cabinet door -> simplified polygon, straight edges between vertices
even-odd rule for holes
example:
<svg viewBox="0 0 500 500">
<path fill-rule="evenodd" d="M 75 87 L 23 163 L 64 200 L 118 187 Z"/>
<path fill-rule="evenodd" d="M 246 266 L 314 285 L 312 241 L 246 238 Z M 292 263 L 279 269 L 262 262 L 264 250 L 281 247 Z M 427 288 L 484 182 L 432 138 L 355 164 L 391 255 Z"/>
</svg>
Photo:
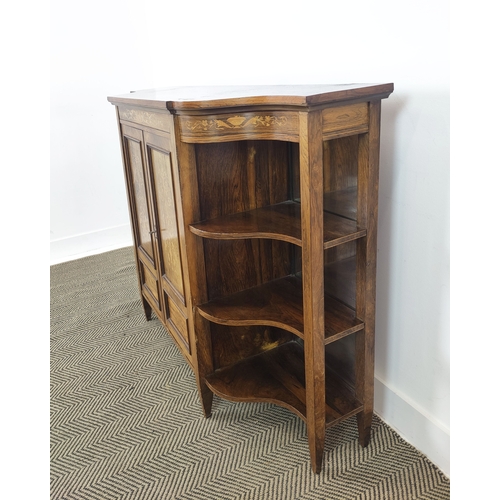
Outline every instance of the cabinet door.
<svg viewBox="0 0 500 500">
<path fill-rule="evenodd" d="M 159 317 L 161 317 L 161 297 L 159 283 L 159 274 L 156 244 L 156 229 L 150 194 L 149 172 L 145 160 L 145 153 L 143 133 L 140 129 L 133 128 L 122 124 L 122 135 L 126 175 L 129 195 L 129 202 L 138 262 L 138 270 L 141 284 L 142 292 Z"/>
<path fill-rule="evenodd" d="M 170 331 L 176 338 L 180 346 L 188 356 L 190 352 L 186 308 L 185 292 L 181 237 L 180 239 L 181 217 L 179 206 L 179 195 L 178 182 L 171 153 L 171 138 L 169 134 L 162 135 L 144 132 L 148 164 L 150 169 L 151 186 L 154 203 L 154 215 L 157 225 L 161 289 L 163 294 L 165 317 Z"/>
</svg>

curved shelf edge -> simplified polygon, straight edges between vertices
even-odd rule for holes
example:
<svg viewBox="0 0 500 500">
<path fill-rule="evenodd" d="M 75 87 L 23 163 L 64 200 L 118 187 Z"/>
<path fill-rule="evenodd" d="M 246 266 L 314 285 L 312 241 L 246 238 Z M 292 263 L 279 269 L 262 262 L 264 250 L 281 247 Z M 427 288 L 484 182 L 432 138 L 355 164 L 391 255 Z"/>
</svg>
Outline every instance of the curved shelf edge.
<svg viewBox="0 0 500 500">
<path fill-rule="evenodd" d="M 189 225 L 191 232 L 203 238 L 220 239 L 256 239 L 260 238 L 280 240 L 301 246 L 300 204 L 292 201 L 287 201 L 276 204 L 242 212 L 230 214 Z"/>
<path fill-rule="evenodd" d="M 301 281 L 291 275 L 228 296 L 215 299 L 207 303 L 197 306 L 198 311 L 205 319 L 221 325 L 236 326 L 265 325 L 277 327 L 283 329 L 303 338 L 302 291 Z"/>
<path fill-rule="evenodd" d="M 306 417 L 306 400 L 304 358 L 303 347 L 293 340 L 280 346 L 243 360 L 233 365 L 217 370 L 206 377 L 206 383 L 213 392 L 224 399 L 237 402 L 265 402 L 272 403 L 290 410 L 305 421 Z M 327 367 L 325 372 L 326 382 L 326 403 L 325 407 L 326 417 L 325 427 L 333 426 L 340 421 L 362 411 L 363 405 L 354 396 L 353 391 Z"/>
<path fill-rule="evenodd" d="M 196 225 L 190 225 L 191 232 L 203 238 L 210 239 L 232 240 L 243 239 L 270 239 L 288 242 L 301 247 L 301 239 L 282 234 L 271 232 L 262 232 L 242 231 L 237 233 L 226 231 L 217 231 L 205 230 L 200 227 L 200 224 Z"/>
<path fill-rule="evenodd" d="M 189 225 L 190 231 L 200 237 L 210 239 L 272 239 L 286 242 L 302 247 L 301 216 L 301 204 L 291 200 L 242 212 L 230 214 L 199 222 Z M 357 222 L 328 212 L 324 212 L 323 230 L 324 248 L 327 249 L 351 241 L 365 237 L 367 233 L 366 229 L 358 227 Z"/>
<path fill-rule="evenodd" d="M 256 395 L 246 397 L 234 395 L 229 393 L 227 393 L 220 389 L 218 382 L 207 377 L 205 380 L 206 384 L 213 393 L 226 400 L 236 402 L 261 403 L 259 402 L 275 404 L 291 411 L 299 417 L 306 423 L 306 411 L 304 406 L 303 413 L 293 405 L 277 399 L 275 398 Z"/>
<path fill-rule="evenodd" d="M 210 313 L 201 306 L 198 306 L 199 313 L 206 319 L 217 324 L 229 326 L 269 326 L 283 329 L 292 333 L 303 339 L 304 337 L 303 333 L 289 324 L 269 319 L 227 319 L 216 316 Z"/>
<path fill-rule="evenodd" d="M 199 314 L 209 321 L 222 325 L 233 326 L 249 326 L 256 325 L 278 327 L 304 339 L 303 307 L 302 284 L 301 280 L 293 275 L 282 278 L 259 285 L 226 297 L 221 297 L 197 306 Z M 354 310 L 332 297 L 325 296 L 325 344 L 332 342 L 363 329 L 365 324 L 356 317 Z"/>
</svg>

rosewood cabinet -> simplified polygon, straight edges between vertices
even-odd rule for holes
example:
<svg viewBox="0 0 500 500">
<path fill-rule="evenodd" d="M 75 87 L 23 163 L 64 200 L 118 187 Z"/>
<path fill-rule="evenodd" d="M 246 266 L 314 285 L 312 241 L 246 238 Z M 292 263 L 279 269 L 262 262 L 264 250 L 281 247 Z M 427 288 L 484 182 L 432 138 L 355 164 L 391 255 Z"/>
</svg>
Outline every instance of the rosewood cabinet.
<svg viewBox="0 0 500 500">
<path fill-rule="evenodd" d="M 393 84 L 250 87 L 199 87 L 152 89 L 108 98 L 116 107 L 135 248 L 139 286 L 146 316 L 150 319 L 152 310 L 165 325 L 194 371 L 204 414 L 210 416 L 213 394 L 234 401 L 267 401 L 286 407 L 306 422 L 313 471 L 321 471 L 326 428 L 356 414 L 361 445 L 368 445 L 373 409 L 374 344 L 378 173 L 381 101 L 393 92 Z"/>
</svg>

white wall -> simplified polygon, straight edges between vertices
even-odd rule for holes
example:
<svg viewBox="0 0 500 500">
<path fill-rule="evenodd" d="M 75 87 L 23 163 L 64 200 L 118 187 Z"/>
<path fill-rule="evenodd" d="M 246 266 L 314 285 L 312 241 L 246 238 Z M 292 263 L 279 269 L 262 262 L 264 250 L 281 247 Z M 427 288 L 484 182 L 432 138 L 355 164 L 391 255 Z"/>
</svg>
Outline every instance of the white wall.
<svg viewBox="0 0 500 500">
<path fill-rule="evenodd" d="M 376 355 L 376 412 L 406 439 L 430 457 L 444 472 L 449 473 L 449 367 L 449 152 L 448 3 L 443 0 L 389 0 L 334 3 L 325 1 L 179 2 L 144 0 L 139 4 L 130 0 L 91 0 L 77 5 L 60 0 L 52 0 L 51 133 L 51 263 L 131 244 L 125 193 L 114 110 L 106 100 L 106 96 L 136 89 L 171 85 L 395 82 L 395 92 L 382 105 L 382 144 L 380 182 Z"/>
</svg>

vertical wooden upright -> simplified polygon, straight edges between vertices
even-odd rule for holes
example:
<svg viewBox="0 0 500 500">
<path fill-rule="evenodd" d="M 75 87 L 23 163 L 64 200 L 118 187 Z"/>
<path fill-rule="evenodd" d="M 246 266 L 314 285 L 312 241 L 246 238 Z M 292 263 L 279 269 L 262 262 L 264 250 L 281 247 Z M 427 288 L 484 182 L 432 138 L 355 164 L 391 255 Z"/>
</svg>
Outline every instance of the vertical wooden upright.
<svg viewBox="0 0 500 500">
<path fill-rule="evenodd" d="M 196 306 L 207 300 L 207 294 L 205 276 L 205 264 L 203 246 L 203 242 L 189 231 L 189 224 L 199 219 L 200 215 L 198 188 L 198 181 L 195 152 L 193 144 L 187 144 L 178 140 L 176 146 L 179 164 L 183 166 L 179 171 L 182 188 L 182 196 L 185 230 L 185 241 L 189 275 L 190 279 L 190 295 L 188 299 L 188 319 L 190 326 L 191 342 L 194 347 L 192 357 L 195 368 L 195 376 L 203 412 L 206 418 L 211 415 L 213 396 L 213 392 L 206 386 L 205 377 L 213 371 L 212 351 L 210 329 L 210 325 L 196 312 Z"/>
<path fill-rule="evenodd" d="M 359 441 L 362 446 L 367 446 L 369 442 L 373 410 L 374 388 L 374 342 L 375 320 L 376 276 L 377 241 L 379 154 L 380 126 L 380 100 L 369 102 L 369 129 L 367 133 L 360 135 L 358 157 L 358 226 L 366 228 L 367 234 L 365 238 L 358 240 L 357 247 L 356 313 L 358 318 L 364 321 L 364 329 L 357 333 L 355 347 L 356 395 L 363 403 L 363 411 L 357 415 Z"/>
<path fill-rule="evenodd" d="M 320 110 L 311 112 L 301 112 L 299 116 L 299 135 L 301 199 L 303 302 L 304 328 L 304 348 L 305 362 L 307 423 L 308 437 L 312 468 L 316 472 L 321 471 L 325 437 L 325 364 L 324 341 L 324 288 L 323 265 L 324 256 L 323 241 L 323 159 L 322 116 Z"/>
</svg>

